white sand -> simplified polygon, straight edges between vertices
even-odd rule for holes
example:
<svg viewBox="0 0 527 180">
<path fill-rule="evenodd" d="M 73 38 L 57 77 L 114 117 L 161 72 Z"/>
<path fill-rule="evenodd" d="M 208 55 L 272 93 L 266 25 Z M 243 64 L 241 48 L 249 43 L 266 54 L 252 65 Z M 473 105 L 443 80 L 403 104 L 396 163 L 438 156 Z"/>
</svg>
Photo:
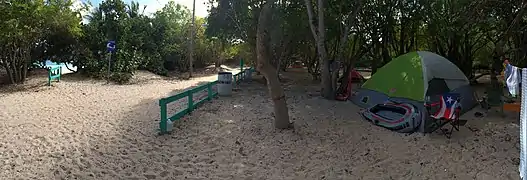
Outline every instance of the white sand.
<svg viewBox="0 0 527 180">
<path fill-rule="evenodd" d="M 267 95 L 267 88 L 257 83 L 240 85 L 240 90 L 232 97 L 222 97 L 204 105 L 176 124 L 173 134 L 157 136 L 159 113 L 158 99 L 202 81 L 213 80 L 215 76 L 201 78 L 191 81 L 164 80 L 156 76 L 140 73 L 141 77 L 149 79 L 133 85 L 109 85 L 96 81 L 71 81 L 65 80 L 50 87 L 38 87 L 23 91 L 0 94 L 0 179 L 199 179 L 268 179 L 272 180 L 295 179 L 382 179 L 484 179 L 495 180 L 518 179 L 518 126 L 506 121 L 477 120 L 469 121 L 467 126 L 480 129 L 474 133 L 464 127 L 449 140 L 437 134 L 426 135 L 416 134 L 406 136 L 373 126 L 357 116 L 358 108 L 349 102 L 326 101 L 314 96 L 316 88 L 293 81 L 288 82 L 287 93 L 291 116 L 295 124 L 295 130 L 275 130 L 272 126 L 272 106 Z"/>
</svg>

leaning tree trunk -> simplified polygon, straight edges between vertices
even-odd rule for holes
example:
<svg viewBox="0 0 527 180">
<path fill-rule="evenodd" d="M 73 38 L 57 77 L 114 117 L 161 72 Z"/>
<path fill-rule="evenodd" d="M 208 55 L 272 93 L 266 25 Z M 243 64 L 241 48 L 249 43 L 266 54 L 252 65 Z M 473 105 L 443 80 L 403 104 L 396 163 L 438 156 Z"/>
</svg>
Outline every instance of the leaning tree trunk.
<svg viewBox="0 0 527 180">
<path fill-rule="evenodd" d="M 314 14 L 313 7 L 310 0 L 305 0 L 305 4 L 306 4 L 309 21 L 310 28 L 312 32 L 314 38 L 317 45 L 317 50 L 318 54 L 319 62 L 321 73 L 321 94 L 324 98 L 329 99 L 335 99 L 335 91 L 334 87 L 332 83 L 332 79 L 330 69 L 330 63 L 327 57 L 327 53 L 325 45 L 326 37 L 325 39 L 326 32 L 324 14 L 324 0 L 318 0 L 317 6 L 318 20 L 318 30 L 314 24 Z"/>
<path fill-rule="evenodd" d="M 270 27 L 272 26 L 267 26 L 270 15 L 270 9 L 275 0 L 269 0 L 263 7 L 260 13 L 258 24 L 257 35 L 257 68 L 263 75 L 266 78 L 269 92 L 271 96 L 274 106 L 275 119 L 274 124 L 275 128 L 281 129 L 285 129 L 290 128 L 288 109 L 283 88 L 282 88 L 275 69 L 270 64 L 269 54 L 266 44 L 268 33 L 265 27 Z"/>
</svg>

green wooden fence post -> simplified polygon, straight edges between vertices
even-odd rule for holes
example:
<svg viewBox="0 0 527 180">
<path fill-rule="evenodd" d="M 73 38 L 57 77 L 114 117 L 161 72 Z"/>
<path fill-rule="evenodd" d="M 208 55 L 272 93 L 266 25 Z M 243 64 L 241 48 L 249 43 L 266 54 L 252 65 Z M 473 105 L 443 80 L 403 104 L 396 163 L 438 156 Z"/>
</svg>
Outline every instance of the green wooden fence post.
<svg viewBox="0 0 527 180">
<path fill-rule="evenodd" d="M 217 89 L 217 85 L 218 81 L 213 81 L 215 82 L 211 82 L 211 88 L 214 86 L 216 86 L 216 91 Z M 216 92 L 212 91 L 212 97 L 216 97 L 218 94 L 217 90 Z"/>
<path fill-rule="evenodd" d="M 242 57 L 240 60 L 240 70 L 242 73 L 243 70 L 244 62 Z"/>
<path fill-rule="evenodd" d="M 160 124 L 160 128 L 161 134 L 167 133 L 167 120 L 168 122 L 167 115 L 167 105 L 162 98 L 159 102 L 160 108 L 160 118 L 161 116 Z"/>
<path fill-rule="evenodd" d="M 48 86 L 51 86 L 51 70 L 52 69 L 48 70 Z"/>
<path fill-rule="evenodd" d="M 187 91 L 188 93 L 188 112 L 192 112 L 193 108 L 194 108 L 193 95 L 193 89 L 191 89 Z"/>
<path fill-rule="evenodd" d="M 207 91 L 208 97 L 207 98 L 209 101 L 212 100 L 213 93 L 212 90 L 212 83 L 207 83 Z"/>
</svg>

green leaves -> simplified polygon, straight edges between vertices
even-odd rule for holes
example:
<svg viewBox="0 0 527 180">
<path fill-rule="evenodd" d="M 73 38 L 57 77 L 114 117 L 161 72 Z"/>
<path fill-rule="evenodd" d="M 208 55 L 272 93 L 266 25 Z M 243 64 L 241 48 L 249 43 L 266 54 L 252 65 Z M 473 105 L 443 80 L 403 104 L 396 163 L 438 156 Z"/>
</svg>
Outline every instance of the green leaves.
<svg viewBox="0 0 527 180">
<path fill-rule="evenodd" d="M 86 46 L 93 58 L 86 58 L 90 61 L 94 61 L 105 62 L 105 49 L 104 45 L 108 39 L 116 40 L 118 49 L 117 53 L 112 58 L 112 72 L 117 73 L 127 73 L 131 74 L 138 69 L 148 70 L 160 74 L 167 75 L 167 69 L 172 70 L 184 70 L 188 69 L 188 49 L 191 15 L 188 9 L 172 1 L 168 3 L 161 9 L 156 12 L 150 17 L 142 13 L 141 5 L 135 2 L 128 5 L 120 0 L 108 0 L 102 2 L 97 9 L 90 13 L 89 18 L 89 23 L 83 26 L 83 31 L 85 35 L 81 42 Z M 203 37 L 204 27 L 196 26 L 197 35 L 195 49 L 198 55 L 209 55 L 204 58 L 197 58 L 196 65 L 204 65 L 208 63 L 198 61 L 200 60 L 210 62 L 213 58 L 207 48 L 212 43 Z M 91 75 L 100 76 L 99 73 L 104 73 L 106 70 L 99 72 L 98 69 L 107 69 L 107 63 L 90 62 L 84 67 L 89 71 Z M 197 24 L 205 24 L 203 19 L 197 19 Z"/>
<path fill-rule="evenodd" d="M 72 54 L 63 52 L 70 47 L 77 37 L 82 35 L 80 28 L 80 19 L 75 11 L 71 9 L 72 3 L 68 0 L 22 0 L 18 1 L 12 0 L 8 0 L 0 2 L 0 32 L 0 52 L 2 52 L 0 58 L 0 66 L 6 69 L 10 78 L 12 83 L 20 83 L 24 81 L 28 67 L 36 61 L 41 61 L 43 58 L 52 56 L 61 58 Z M 59 32 L 61 40 L 57 39 Z"/>
<path fill-rule="evenodd" d="M 116 40 L 118 51 L 112 59 L 112 72 L 119 74 L 131 74 L 138 69 L 148 70 L 161 74 L 166 74 L 167 69 L 185 71 L 188 67 L 191 15 L 190 10 L 172 1 L 151 16 L 143 14 L 144 6 L 136 2 L 127 3 L 123 0 L 105 0 L 85 16 L 89 23 L 81 25 L 80 11 L 90 10 L 90 5 L 74 8 L 71 0 L 5 0 L 0 2 L 0 68 L 17 68 L 10 71 L 23 71 L 23 65 L 46 59 L 74 64 L 91 75 L 101 77 L 107 68 L 105 43 L 109 40 Z M 521 0 L 454 1 L 438 0 L 429 1 L 423 0 L 404 1 L 400 0 L 383 1 L 373 0 L 347 1 L 343 0 L 327 0 L 325 6 L 326 45 L 329 59 L 336 59 L 353 63 L 360 59 L 367 64 L 383 65 L 393 57 L 410 51 L 421 50 L 433 51 L 446 56 L 458 65 L 469 67 L 473 60 L 488 63 L 489 56 L 496 50 L 496 42 L 502 41 L 505 55 L 510 56 L 518 62 L 524 62 L 527 51 L 526 42 L 527 15 L 521 13 Z M 254 53 L 257 22 L 261 6 L 266 0 L 209 0 L 210 14 L 204 19 L 196 18 L 195 37 L 195 65 L 205 65 L 218 59 L 243 58 L 249 60 L 255 58 Z M 273 6 L 272 18 L 269 31 L 269 48 L 274 58 L 289 61 L 303 60 L 311 63 L 316 55 L 315 43 L 310 29 L 304 0 L 278 0 Z M 321 67 L 315 64 L 309 64 L 309 68 Z"/>
</svg>

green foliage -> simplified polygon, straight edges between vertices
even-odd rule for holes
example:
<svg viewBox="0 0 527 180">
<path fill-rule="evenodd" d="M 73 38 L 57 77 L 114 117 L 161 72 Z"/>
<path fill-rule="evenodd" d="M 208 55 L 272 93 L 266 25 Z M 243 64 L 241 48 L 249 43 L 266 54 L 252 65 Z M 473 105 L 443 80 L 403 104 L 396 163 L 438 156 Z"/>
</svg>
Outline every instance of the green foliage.
<svg viewBox="0 0 527 180">
<path fill-rule="evenodd" d="M 190 10 L 172 1 L 151 16 L 143 13 L 145 7 L 135 2 L 127 4 L 122 0 L 105 0 L 94 9 L 87 4 L 79 9 L 73 9 L 71 0 L 7 0 L 0 3 L 0 67 L 6 69 L 13 83 L 23 83 L 27 70 L 34 63 L 48 59 L 73 64 L 80 72 L 94 77 L 105 78 L 109 67 L 112 72 L 111 78 L 119 82 L 128 80 L 136 70 L 147 70 L 164 76 L 171 70 L 184 71 L 189 69 L 189 45 L 191 26 L 191 15 Z M 446 57 L 460 67 L 467 75 L 471 74 L 473 65 L 489 65 L 504 57 L 509 57 L 519 66 L 525 65 L 527 56 L 527 16 L 520 0 L 460 1 L 425 0 L 405 1 L 383 1 L 371 0 L 359 1 L 327 0 L 324 10 L 325 42 L 327 60 L 338 60 L 350 65 L 361 65 L 370 66 L 374 69 L 388 62 L 394 57 L 411 51 L 428 50 Z M 196 68 L 229 59 L 244 59 L 247 64 L 255 64 L 256 29 L 261 6 L 266 0 L 209 0 L 209 17 L 196 20 L 194 48 L 194 64 Z M 303 61 L 313 75 L 317 74 L 320 68 L 314 37 L 309 23 L 318 26 L 317 1 L 309 0 L 280 0 L 273 4 L 272 17 L 267 44 L 272 65 L 283 68 L 295 61 Z M 108 40 L 116 40 L 118 51 L 111 56 L 111 64 L 108 68 L 107 54 L 105 45 Z M 305 2 L 312 3 L 314 19 L 310 23 Z M 86 17 L 89 23 L 81 24 L 80 11 L 91 10 Z"/>
<path fill-rule="evenodd" d="M 71 10 L 72 2 L 68 0 L 35 0 L 31 1 L 27 0 L 8 0 L 0 2 L 0 32 L 0 67 L 4 68 L 8 73 L 11 83 L 23 83 L 27 75 L 28 68 L 34 63 L 34 59 L 49 56 L 54 53 L 58 59 L 71 58 L 72 53 L 67 53 L 61 54 L 62 51 L 71 50 L 72 44 L 76 43 L 76 38 L 82 35 L 80 27 L 80 19 L 75 11 Z M 62 38 L 59 42 L 59 37 Z"/>
<path fill-rule="evenodd" d="M 118 73 L 113 73 L 110 78 L 113 81 L 119 84 L 124 84 L 128 82 L 129 82 L 133 75 L 134 74 L 130 73 L 116 72 Z"/>
<path fill-rule="evenodd" d="M 13 75 L 13 83 L 22 82 L 25 77 L 24 65 L 29 65 L 49 59 L 56 62 L 71 63 L 80 72 L 93 77 L 100 78 L 106 78 L 109 67 L 112 72 L 111 79 L 121 84 L 130 79 L 136 70 L 147 70 L 162 75 L 167 75 L 169 70 L 187 71 L 188 67 L 188 46 L 191 27 L 191 15 L 189 10 L 182 6 L 171 1 L 160 10 L 151 16 L 143 14 L 144 7 L 136 2 L 126 3 L 122 0 L 106 0 L 100 3 L 97 8 L 91 8 L 91 4 L 85 4 L 81 9 L 74 9 L 71 1 L 57 0 L 41 1 L 4 1 L 0 3 L 0 20 L 5 23 L 0 26 L 0 50 L 7 56 L 0 56 L 0 65 Z M 204 67 L 216 59 L 210 49 L 213 48 L 213 41 L 204 37 L 205 27 L 200 24 L 205 24 L 205 20 L 197 18 L 196 23 L 196 37 L 194 49 L 196 56 L 194 64 L 195 68 Z M 117 51 L 111 55 L 110 68 L 107 61 L 110 56 L 106 51 L 106 44 L 108 40 L 116 41 Z M 88 23 L 81 24 L 80 11 L 91 10 L 86 17 Z M 8 53 L 20 56 L 13 59 Z"/>
</svg>

